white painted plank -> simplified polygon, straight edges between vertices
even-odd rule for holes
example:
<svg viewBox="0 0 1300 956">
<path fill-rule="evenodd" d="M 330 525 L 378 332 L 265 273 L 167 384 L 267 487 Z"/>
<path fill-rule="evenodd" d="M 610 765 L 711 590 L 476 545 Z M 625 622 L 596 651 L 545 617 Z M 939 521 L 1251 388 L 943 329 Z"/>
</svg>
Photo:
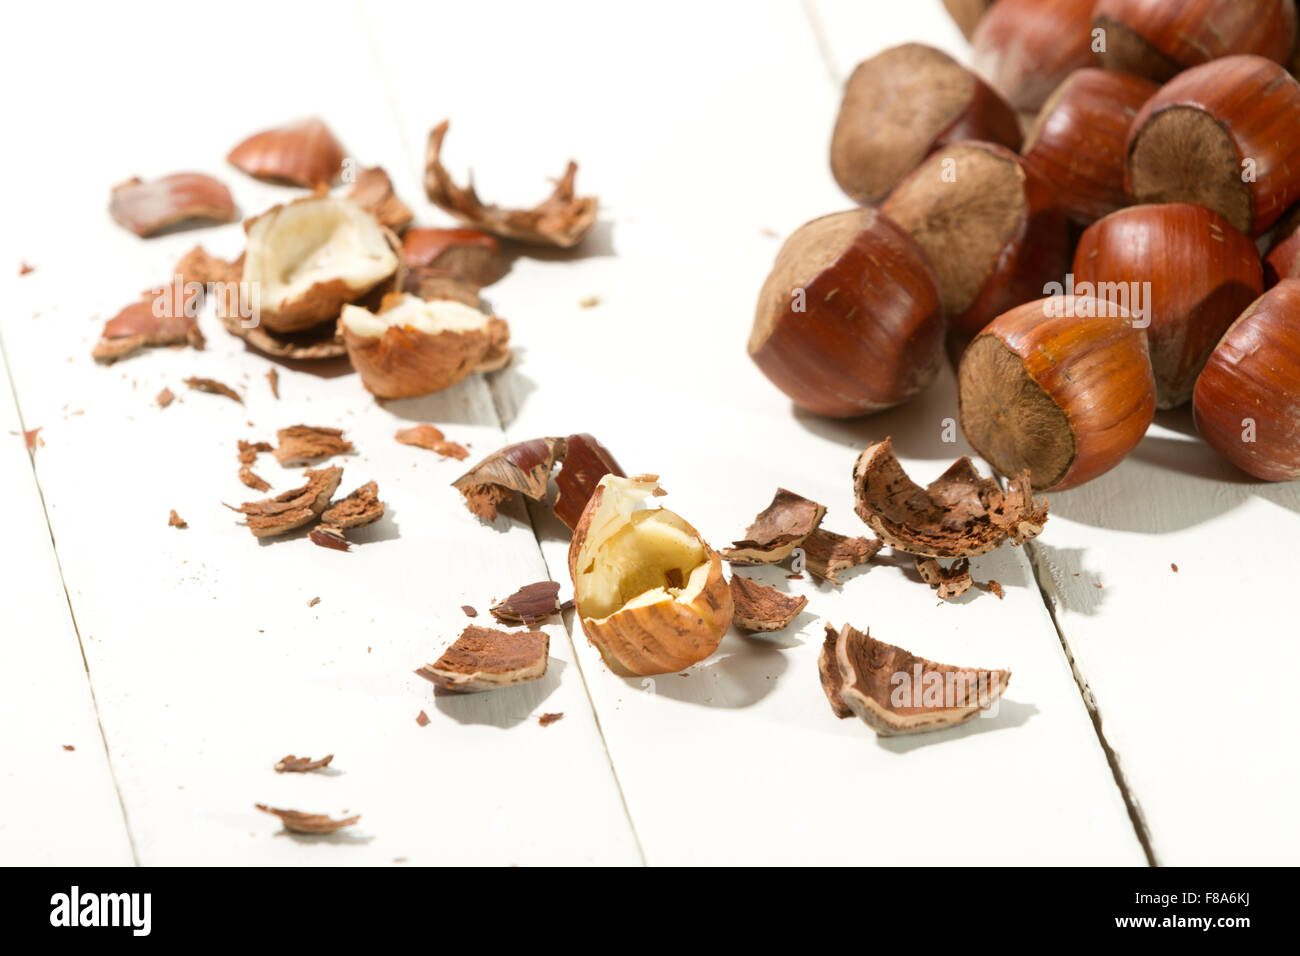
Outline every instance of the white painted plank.
<svg viewBox="0 0 1300 956">
<path fill-rule="evenodd" d="M 196 241 L 229 255 L 241 246 L 238 225 L 140 242 L 111 223 L 102 211 L 113 181 L 192 168 L 220 173 L 247 214 L 299 193 L 253 182 L 221 162 L 226 150 L 249 131 L 305 114 L 322 114 L 360 161 L 388 165 L 402 196 L 417 195 L 361 25 L 351 6 L 282 7 L 248 3 L 220 9 L 220 24 L 256 23 L 258 28 L 227 33 L 191 71 L 162 77 L 150 56 L 120 56 L 119 30 L 129 30 L 132 51 L 173 51 L 179 38 L 214 37 L 212 15 L 160 4 L 123 18 L 118 11 L 87 10 L 60 54 L 78 73 L 56 72 L 33 44 L 5 64 L 5 86 L 41 85 L 41 96 L 16 106 L 29 126 L 50 114 L 76 117 L 77 122 L 49 126 L 41 152 L 15 157 L 19 182 L 42 184 L 14 200 L 24 223 L 20 255 L 37 265 L 2 319 L 20 401 L 30 420 L 47 426 L 38 466 L 120 786 L 142 863 L 637 863 L 640 857 L 563 626 L 552 627 L 550 672 L 539 683 L 479 697 L 439 698 L 411 670 L 439 653 L 467 623 L 460 604 L 478 608 L 547 573 L 523 512 L 496 532 L 478 526 L 448 484 L 463 466 L 393 442 L 396 427 L 430 420 L 479 452 L 503 442 L 486 384 L 479 379 L 425 400 L 377 405 L 354 378 L 280 367 L 282 401 L 273 400 L 263 376 L 272 363 L 246 350 L 205 315 L 207 351 L 156 351 L 105 370 L 88 357 L 103 318 L 168 273 L 175 259 Z M 343 492 L 374 478 L 391 511 L 349 555 L 321 549 L 300 536 L 258 544 L 221 504 L 259 497 L 236 481 L 235 439 L 272 438 L 277 427 L 297 423 L 343 426 L 359 453 L 346 459 Z M 330 839 L 291 839 L 251 806 L 256 801 L 309 811 L 362 813 L 358 827 Z M 332 775 L 275 775 L 270 766 L 285 753 L 336 754 Z M 179 381 L 189 374 L 220 379 L 240 389 L 246 404 L 186 391 Z M 19 11 L 15 35 L 49 34 L 55 13 Z M 280 491 L 297 485 L 298 475 L 263 457 L 255 469 Z M 152 397 L 165 384 L 179 394 L 178 403 L 159 411 Z M 51 194 L 59 195 L 60 220 L 43 223 L 39 214 Z M 533 718 L 547 710 L 566 718 L 543 730 Z M 171 507 L 190 523 L 184 531 L 166 526 Z M 423 708 L 432 721 L 421 729 L 414 718 Z M 64 419 L 63 406 L 86 413 Z"/>
<path fill-rule="evenodd" d="M 1293 811 L 1300 785 L 1300 771 L 1279 739 L 1290 721 L 1287 695 L 1273 691 L 1277 678 L 1300 665 L 1295 626 L 1284 609 L 1300 526 L 1298 486 L 1258 484 L 1227 464 L 1197 438 L 1188 410 L 1162 414 L 1146 439 L 1119 469 L 1080 489 L 1051 496 L 1053 523 L 1031 549 L 1065 639 L 1100 715 L 1102 729 L 1145 824 L 1158 863 L 1176 865 L 1293 863 L 1300 854 L 1300 824 Z M 931 9 L 932 17 L 912 30 L 887 5 L 818 0 L 815 7 L 842 73 L 879 47 L 920 38 L 968 61 L 968 49 L 936 2 L 906 6 Z"/>
<path fill-rule="evenodd" d="M 491 11 L 461 9 L 456 22 L 465 36 L 493 35 L 493 60 L 531 81 L 467 83 L 482 59 L 473 45 L 452 44 L 422 59 L 420 30 L 374 32 L 416 162 L 430 124 L 452 118 L 445 159 L 454 171 L 473 166 L 481 193 L 490 200 L 531 200 L 571 154 L 580 161 L 579 188 L 602 196 L 602 231 L 573 256 L 521 260 L 489 293 L 522 345 L 518 363 L 493 379 L 513 439 L 590 429 L 607 443 L 628 470 L 661 473 L 673 507 L 717 545 L 739 534 L 779 483 L 829 504 L 828 527 L 850 533 L 863 528 L 851 510 L 850 466 L 866 441 L 893 433 L 904 461 L 928 482 L 965 448 L 940 442 L 941 420 L 956 413 L 950 376 L 909 408 L 856 423 L 832 424 L 797 414 L 751 365 L 743 352 L 754 299 L 779 242 L 762 230 L 789 231 L 808 218 L 846 205 L 826 169 L 825 147 L 838 98 L 801 10 L 789 4 L 747 4 L 744 18 L 721 6 L 669 4 L 632 23 L 610 4 L 518 9 L 506 34 L 492 29 Z M 956 606 L 937 607 L 932 593 L 896 566 L 854 573 L 841 590 L 794 581 L 811 603 L 794 630 L 773 642 L 730 635 L 717 655 L 682 676 L 662 676 L 649 685 L 612 676 L 577 632 L 578 656 L 649 863 L 772 863 L 1093 862 L 1141 864 L 1143 855 L 1023 553 L 1009 549 L 975 563 L 977 578 L 1002 582 L 1007 601 L 983 593 Z M 1014 677 L 1000 717 L 925 738 L 882 743 L 861 723 L 834 720 L 817 681 L 821 621 L 852 622 L 928 657 L 965 665 L 1012 668 Z M 554 521 L 540 527 L 551 573 L 564 581 L 567 537 Z M 383 4 L 372 8 L 376 24 L 396 13 Z M 849 809 L 848 822 L 826 811 L 838 803 Z M 602 304 L 583 310 L 577 302 L 593 294 Z"/>
<path fill-rule="evenodd" d="M 1037 563 L 1062 629 L 1103 720 L 1103 730 L 1145 820 L 1157 861 L 1166 865 L 1293 864 L 1300 858 L 1300 824 L 1293 810 L 1300 795 L 1300 772 L 1287 739 L 1293 715 L 1286 683 L 1300 666 L 1296 623 L 1286 605 L 1294 588 L 1294 543 L 1300 536 L 1300 485 L 1259 483 L 1234 469 L 1195 435 L 1189 411 L 1165 412 L 1131 457 L 1114 471 L 1081 488 L 1053 497 L 1053 533 L 1034 546 Z"/>
<path fill-rule="evenodd" d="M 7 507 L 6 544 L 0 551 L 0 599 L 5 611 L 0 645 L 0 755 L 0 790 L 5 811 L 0 816 L 0 863 L 7 865 L 131 865 L 132 854 L 121 804 L 118 800 L 78 642 L 9 382 L 0 363 L 0 493 Z"/>
</svg>

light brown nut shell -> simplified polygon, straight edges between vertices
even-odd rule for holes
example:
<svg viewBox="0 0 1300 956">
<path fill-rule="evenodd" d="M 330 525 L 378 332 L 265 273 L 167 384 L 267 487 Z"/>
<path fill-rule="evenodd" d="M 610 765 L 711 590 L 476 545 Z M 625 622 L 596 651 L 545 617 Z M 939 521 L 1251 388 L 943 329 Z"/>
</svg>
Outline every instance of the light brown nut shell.
<svg viewBox="0 0 1300 956">
<path fill-rule="evenodd" d="M 460 693 L 471 693 L 493 690 L 545 677 L 549 658 L 549 635 L 541 630 L 510 632 L 470 625 L 436 662 L 422 666 L 415 673 L 444 690 Z"/>
<path fill-rule="evenodd" d="M 875 730 L 880 737 L 936 731 L 964 723 L 997 701 L 1005 690 L 1011 675 L 1009 671 L 959 668 L 918 657 L 905 650 L 870 637 L 847 624 L 837 632 L 829 623 L 818 666 L 821 682 L 835 715 L 841 718 L 856 715 Z M 934 673 L 944 680 L 944 690 L 935 703 L 927 699 L 925 682 Z M 908 676 L 906 686 L 897 681 L 899 674 Z M 895 695 L 901 690 L 905 691 L 901 704 Z M 921 676 L 921 686 L 915 686 L 918 668 Z"/>
<path fill-rule="evenodd" d="M 320 119 L 312 118 L 304 121 L 263 131 L 252 135 L 233 148 L 226 158 L 232 165 L 255 177 L 313 188 L 328 184 L 339 172 L 345 157 L 343 147 Z"/>
<path fill-rule="evenodd" d="M 137 178 L 121 184 L 112 190 L 109 211 L 114 220 L 139 236 L 148 237 L 176 224 L 191 220 L 208 220 L 216 222 L 231 222 L 237 217 L 237 210 L 228 188 L 216 178 L 200 173 L 177 173 L 146 183 Z"/>
<path fill-rule="evenodd" d="M 734 607 L 733 623 L 742 631 L 757 632 L 771 632 L 781 630 L 788 626 L 807 605 L 807 597 L 790 595 L 740 575 L 733 574 L 730 584 Z"/>
<path fill-rule="evenodd" d="M 509 339 L 509 327 L 503 319 L 491 316 L 484 330 L 452 331 L 446 330 L 430 334 L 408 326 L 390 326 L 381 336 L 361 336 L 344 327 L 343 339 L 352 363 L 368 391 L 380 398 L 395 399 L 420 396 L 448 388 L 499 359 Z"/>
<path fill-rule="evenodd" d="M 980 476 L 967 456 L 960 459 L 924 490 L 909 478 L 893 453 L 890 438 L 869 445 L 861 454 L 854 467 L 855 511 L 887 545 L 898 551 L 918 556 L 951 558 L 976 556 L 996 549 L 1007 539 L 1018 545 L 1040 534 L 1047 520 L 1047 501 L 1031 497 L 1028 472 L 1009 480 L 1005 494 L 994 479 Z"/>
<path fill-rule="evenodd" d="M 708 657 L 716 650 L 732 621 L 734 608 L 730 587 L 724 576 L 722 558 L 706 544 L 693 527 L 685 525 L 704 549 L 709 568 L 703 587 L 690 602 L 668 599 L 640 607 L 624 607 L 601 619 L 590 618 L 585 614 L 578 579 L 579 565 L 594 515 L 600 507 L 612 476 L 606 476 L 590 499 L 574 532 L 568 558 L 570 574 L 575 583 L 575 604 L 578 618 L 589 641 L 597 648 L 612 671 L 621 676 L 645 676 L 672 672 L 686 668 Z"/>
</svg>

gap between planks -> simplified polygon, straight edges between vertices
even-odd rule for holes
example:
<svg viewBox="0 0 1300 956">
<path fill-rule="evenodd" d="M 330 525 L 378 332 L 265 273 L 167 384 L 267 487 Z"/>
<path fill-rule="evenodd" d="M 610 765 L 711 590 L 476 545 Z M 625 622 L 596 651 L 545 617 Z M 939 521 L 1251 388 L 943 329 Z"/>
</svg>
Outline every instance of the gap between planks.
<svg viewBox="0 0 1300 956">
<path fill-rule="evenodd" d="M 358 0 L 354 5 L 365 34 L 367 49 L 375 65 L 400 142 L 416 182 L 422 183 L 424 178 L 419 145 L 409 141 L 391 78 L 379 50 L 366 6 Z M 602 722 L 575 644 L 574 627 L 576 612 L 560 615 L 568 639 L 573 662 L 578 672 L 585 697 L 591 710 L 604 755 L 642 867 L 647 865 L 644 849 L 608 744 Z M 508 444 L 514 440 L 509 434 L 510 422 L 515 416 L 506 414 L 508 397 L 500 391 L 499 375 L 489 373 L 484 376 L 491 400 L 496 424 Z M 535 503 L 525 498 L 525 512 L 538 554 L 551 580 L 563 582 L 555 574 L 541 545 L 534 509 Z"/>
<path fill-rule="evenodd" d="M 1093 725 L 1098 742 L 1103 752 L 1123 801 L 1136 837 L 1150 867 L 1159 866 L 1143 813 L 1122 771 L 1118 756 L 1110 744 L 1103 730 L 1103 719 L 1085 678 L 1077 667 L 1074 654 L 1056 613 L 1056 606 L 1046 588 L 1043 569 L 1033 541 L 1024 544 L 1027 559 L 1040 597 L 1051 620 L 1084 705 Z M 801 0 L 801 5 L 818 50 L 822 57 L 829 77 L 837 93 L 842 88 L 844 81 L 843 70 L 834 55 L 824 23 L 815 6 L 815 0 Z M 1005 488 L 1005 478 L 995 476 Z"/>
<path fill-rule="evenodd" d="M 38 470 L 35 463 L 34 449 L 28 449 L 28 460 L 55 562 L 67 612 L 77 638 L 78 647 L 96 724 L 107 761 L 134 867 L 140 867 L 140 860 L 134 835 L 102 720 L 81 632 L 72 603 Z M 20 399 L 10 367 L 2 330 L 0 330 L 0 368 L 4 373 L 5 382 L 12 396 L 20 430 L 25 435 L 27 430 Z"/>
</svg>

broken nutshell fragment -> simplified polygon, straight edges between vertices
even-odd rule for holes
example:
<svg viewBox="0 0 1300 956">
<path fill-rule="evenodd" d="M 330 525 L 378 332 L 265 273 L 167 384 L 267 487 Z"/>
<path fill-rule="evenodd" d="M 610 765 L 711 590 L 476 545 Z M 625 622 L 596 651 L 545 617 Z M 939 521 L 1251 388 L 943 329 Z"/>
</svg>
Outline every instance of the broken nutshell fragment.
<svg viewBox="0 0 1300 956">
<path fill-rule="evenodd" d="M 563 438 L 538 438 L 510 445 L 492 453 L 451 484 L 462 493 L 471 512 L 487 521 L 494 521 L 498 514 L 497 507 L 517 492 L 539 502 L 545 497 L 551 472 L 556 462 L 564 458 L 567 445 Z"/>
<path fill-rule="evenodd" d="M 820 681 L 836 717 L 844 718 L 855 715 L 872 727 L 880 737 L 936 731 L 968 721 L 998 700 L 1009 682 L 1010 671 L 957 668 L 920 658 L 903 649 L 875 639 L 847 624 L 838 631 L 828 624 L 819 662 Z"/>
<path fill-rule="evenodd" d="M 512 633 L 470 625 L 436 662 L 422 666 L 415 673 L 445 690 L 466 693 L 486 691 L 539 679 L 545 675 L 548 661 L 549 637 L 545 631 L 525 631 Z"/>
<path fill-rule="evenodd" d="M 779 487 L 772 501 L 746 530 L 744 538 L 721 552 L 723 558 L 732 564 L 747 565 L 777 564 L 785 560 L 819 525 L 826 511 L 824 506 Z"/>
<path fill-rule="evenodd" d="M 127 306 L 106 322 L 99 341 L 93 348 L 92 355 L 95 361 L 110 364 L 145 348 L 176 346 L 189 346 L 200 350 L 204 348 L 205 340 L 198 326 L 196 315 L 197 304 L 174 303 L 171 296 L 157 296 L 150 294 Z"/>
<path fill-rule="evenodd" d="M 803 541 L 806 569 L 816 577 L 834 584 L 839 585 L 839 572 L 868 563 L 882 547 L 881 540 L 862 537 L 853 538 L 818 528 Z"/>
<path fill-rule="evenodd" d="M 333 527 L 322 526 L 313 529 L 309 534 L 309 539 L 318 546 L 330 549 L 346 552 L 350 551 L 351 544 L 342 532 Z"/>
<path fill-rule="evenodd" d="M 280 398 L 279 391 L 279 377 L 276 368 L 272 368 L 267 371 L 266 375 L 273 398 L 278 400 Z"/>
<path fill-rule="evenodd" d="M 273 450 L 274 456 L 283 467 L 300 467 L 319 462 L 329 457 L 351 453 L 354 449 L 352 443 L 343 439 L 342 429 L 296 425 L 277 430 L 278 447 Z"/>
<path fill-rule="evenodd" d="M 350 200 L 322 194 L 303 198 L 271 209 L 246 223 L 247 243 L 242 279 L 247 288 L 258 290 L 258 326 L 278 334 L 301 332 L 338 317 L 344 304 L 356 302 L 395 273 L 399 261 L 387 233 L 370 214 Z"/>
<path fill-rule="evenodd" d="M 365 386 L 376 397 L 391 399 L 415 397 L 446 389 L 477 371 L 491 371 L 509 360 L 509 328 L 504 320 L 452 299 L 426 300 L 407 293 L 385 294 L 377 313 L 351 304 L 342 310 L 341 325 L 347 351 Z"/>
<path fill-rule="evenodd" d="M 182 518 L 178 514 L 173 508 L 170 512 L 168 523 L 169 526 L 184 529 L 188 527 L 187 522 Z"/>
<path fill-rule="evenodd" d="M 507 268 L 499 241 L 488 233 L 462 228 L 451 229 L 419 228 L 405 232 L 399 254 L 402 265 L 406 268 L 409 282 L 417 285 L 425 274 L 441 274 L 454 276 L 477 288 L 489 285 L 501 278 Z"/>
<path fill-rule="evenodd" d="M 344 498 L 332 503 L 321 515 L 322 525 L 340 531 L 363 527 L 379 521 L 384 516 L 385 504 L 377 498 L 377 482 L 369 481 Z"/>
<path fill-rule="evenodd" d="M 500 603 L 489 609 L 495 619 L 504 624 L 514 626 L 535 624 L 560 611 L 560 605 L 558 599 L 560 584 L 554 581 L 543 581 L 524 586 Z"/>
<path fill-rule="evenodd" d="M 249 465 L 241 465 L 238 474 L 238 478 L 242 484 L 255 490 L 260 491 L 266 491 L 270 489 L 271 485 L 255 473 L 254 473 Z"/>
<path fill-rule="evenodd" d="M 306 757 L 298 757 L 291 754 L 280 759 L 274 766 L 274 770 L 278 773 L 303 773 L 325 768 L 332 762 L 334 755 L 330 754 L 323 758 L 316 760 Z"/>
<path fill-rule="evenodd" d="M 324 814 L 311 814 L 293 810 L 274 808 L 261 803 L 255 804 L 255 808 L 261 811 L 278 817 L 288 831 L 306 834 L 325 834 L 332 833 L 355 824 L 360 818 L 360 814 L 341 819 L 334 819 Z"/>
<path fill-rule="evenodd" d="M 769 632 L 781 630 L 788 626 L 807 604 L 807 597 L 790 595 L 742 576 L 733 574 L 730 585 L 734 608 L 733 622 L 741 631 L 756 632 Z"/>
<path fill-rule="evenodd" d="M 113 188 L 109 206 L 110 215 L 118 223 L 141 237 L 151 236 L 170 226 L 191 220 L 233 221 L 237 216 L 237 211 L 228 188 L 213 177 L 199 173 L 177 173 L 146 183 L 136 177 Z"/>
<path fill-rule="evenodd" d="M 969 559 L 965 558 L 958 559 L 948 568 L 944 568 L 936 558 L 915 556 L 916 569 L 926 583 L 944 600 L 952 600 L 968 591 L 973 583 L 969 568 Z"/>
<path fill-rule="evenodd" d="M 267 537 L 282 534 L 303 526 L 317 519 L 326 509 L 341 480 L 343 468 L 335 466 L 326 469 L 306 471 L 307 484 L 263 501 L 244 503 L 234 510 L 246 516 L 246 525 L 255 537 Z"/>
<path fill-rule="evenodd" d="M 191 377 L 182 380 L 188 387 L 195 390 L 223 396 L 231 399 L 238 403 L 243 404 L 242 397 L 230 387 L 214 379 Z"/>
<path fill-rule="evenodd" d="M 259 132 L 247 138 L 232 149 L 226 158 L 232 165 L 255 177 L 312 188 L 326 185 L 339 173 L 345 157 L 343 147 L 319 118 L 312 118 L 300 122 Z"/>
<path fill-rule="evenodd" d="M 909 479 L 893 452 L 889 437 L 866 447 L 854 467 L 855 512 L 893 549 L 913 555 L 949 558 L 977 556 L 994 550 L 1009 538 L 1016 546 L 1040 534 L 1047 519 L 1047 501 L 1032 497 L 1028 472 L 1010 479 L 1005 493 L 994 479 L 980 476 L 967 456 L 960 459 L 924 490 Z"/>
<path fill-rule="evenodd" d="M 599 483 L 607 473 L 626 478 L 625 473 L 609 451 L 593 436 L 587 433 L 579 433 L 566 437 L 562 466 L 555 479 L 557 495 L 553 508 L 555 514 L 571 530 L 575 529 L 587 504 Z"/>
<path fill-rule="evenodd" d="M 444 457 L 462 460 L 468 456 L 468 450 L 460 444 L 446 440 L 442 431 L 430 424 L 421 424 L 408 428 L 398 430 L 395 434 L 396 440 L 401 443 L 418 447 L 433 451 Z"/>
<path fill-rule="evenodd" d="M 224 285 L 238 282 L 242 276 L 243 260 L 242 254 L 237 260 L 225 260 L 211 255 L 201 246 L 196 246 L 183 256 L 175 266 L 174 273 L 180 277 L 182 286 L 192 282 L 206 288 L 210 285 Z"/>
<path fill-rule="evenodd" d="M 385 170 L 379 166 L 359 171 L 352 187 L 346 194 L 345 198 L 349 199 L 371 214 L 384 227 L 400 233 L 409 226 L 413 218 L 413 211 L 396 196 L 391 180 Z"/>
<path fill-rule="evenodd" d="M 556 181 L 552 195 L 531 210 L 512 210 L 485 204 L 479 199 L 472 183 L 463 188 L 456 185 L 440 159 L 442 144 L 450 122 L 444 120 L 431 131 L 427 147 L 425 185 L 428 197 L 435 205 L 470 225 L 502 237 L 532 244 L 568 248 L 577 245 L 590 231 L 596 222 L 597 202 L 596 197 L 576 197 L 574 191 L 577 163 L 570 161 L 563 176 Z"/>
<path fill-rule="evenodd" d="M 598 648 L 610 669 L 621 676 L 661 674 L 688 667 L 713 653 L 731 623 L 733 612 L 732 594 L 722 572 L 722 561 L 692 526 L 668 509 L 637 507 L 661 491 L 654 475 L 624 478 L 609 474 L 600 481 L 577 525 L 570 546 L 568 559 L 578 617 L 590 642 Z"/>
<path fill-rule="evenodd" d="M 555 713 L 545 713 L 539 716 L 538 722 L 541 727 L 546 727 L 563 718 L 564 712 L 557 712 Z"/>
</svg>

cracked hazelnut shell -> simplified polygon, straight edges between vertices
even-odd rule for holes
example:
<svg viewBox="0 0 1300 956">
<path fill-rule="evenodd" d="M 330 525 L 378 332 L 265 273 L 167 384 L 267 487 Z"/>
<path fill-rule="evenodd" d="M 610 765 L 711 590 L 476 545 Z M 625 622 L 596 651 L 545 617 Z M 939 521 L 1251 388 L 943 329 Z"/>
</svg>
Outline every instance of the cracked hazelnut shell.
<svg viewBox="0 0 1300 956">
<path fill-rule="evenodd" d="M 896 225 L 872 209 L 857 209 L 821 217 L 800 227 L 784 244 L 761 290 L 748 346 L 749 354 L 766 376 L 802 409 L 829 417 L 854 417 L 882 410 L 908 400 L 932 382 L 942 362 L 944 324 L 933 272 L 920 248 Z"/>
<path fill-rule="evenodd" d="M 314 189 L 328 184 L 338 175 L 345 157 L 343 147 L 320 119 L 312 118 L 304 121 L 259 132 L 249 137 L 232 149 L 226 158 L 230 163 L 252 176 L 277 182 L 284 182 Z"/>
<path fill-rule="evenodd" d="M 1300 279 L 1283 279 L 1257 300 L 1233 323 L 1212 353 L 1196 383 L 1193 404 L 1196 427 L 1206 441 L 1233 464 L 1257 478 L 1269 481 L 1300 480 Z"/>
<path fill-rule="evenodd" d="M 859 64 L 846 83 L 830 146 L 830 167 L 839 186 L 854 201 L 870 205 L 884 198 L 923 158 L 945 143 L 966 140 L 988 140 L 1018 150 L 1022 139 L 1018 115 L 1005 100 L 967 68 L 942 51 L 923 44 L 912 43 L 890 48 Z"/>
<path fill-rule="evenodd" d="M 1105 301 L 1080 296 L 1063 296 L 1024 304 L 996 318 L 969 344 L 958 369 L 959 406 L 962 429 L 970 444 L 1000 473 L 1010 477 L 1028 470 L 1034 491 L 1063 490 L 1080 485 L 1115 467 L 1137 445 L 1155 416 L 1155 384 L 1144 332 Z"/>
<path fill-rule="evenodd" d="M 1142 318 L 1150 323 L 1146 330 L 1157 394 L 1157 408 L 1172 408 L 1190 401 L 1197 376 L 1223 333 L 1263 290 L 1263 272 L 1256 244 L 1215 212 L 1198 205 L 1180 203 L 1127 207 L 1100 220 L 1084 231 L 1077 248 L 1073 270 L 1076 291 L 1082 294 L 1082 283 L 1090 283 L 1095 296 L 1112 300 L 1116 289 L 1125 291 L 1124 300 L 1143 283 L 1150 283 L 1149 301 L 1144 302 Z"/>
<path fill-rule="evenodd" d="M 665 508 L 637 508 L 646 499 L 663 493 L 652 475 L 624 479 L 611 474 L 604 477 L 589 501 L 572 538 L 568 558 L 577 616 L 589 641 L 599 649 L 608 667 L 620 676 L 653 675 L 681 670 L 712 655 L 731 623 L 734 609 L 730 588 L 723 575 L 721 558 L 689 523 Z"/>
<path fill-rule="evenodd" d="M 1261 236 L 1300 198 L 1300 84 L 1277 63 L 1258 56 L 1239 55 L 1217 59 L 1179 74 L 1147 101 L 1131 125 L 1126 148 L 1125 189 L 1133 203 L 1193 202 L 1213 209 L 1246 235 Z"/>
</svg>

